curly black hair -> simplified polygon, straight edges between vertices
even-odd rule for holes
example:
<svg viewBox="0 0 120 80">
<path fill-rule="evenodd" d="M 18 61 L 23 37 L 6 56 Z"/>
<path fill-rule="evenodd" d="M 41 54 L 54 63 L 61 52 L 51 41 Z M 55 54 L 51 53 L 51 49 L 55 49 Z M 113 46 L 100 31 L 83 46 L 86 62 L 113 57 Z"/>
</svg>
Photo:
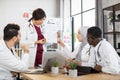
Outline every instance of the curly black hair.
<svg viewBox="0 0 120 80">
<path fill-rule="evenodd" d="M 101 38 L 101 36 L 102 32 L 100 28 L 96 26 L 93 26 L 89 28 L 87 32 L 87 34 L 91 35 L 96 38 Z"/>
</svg>

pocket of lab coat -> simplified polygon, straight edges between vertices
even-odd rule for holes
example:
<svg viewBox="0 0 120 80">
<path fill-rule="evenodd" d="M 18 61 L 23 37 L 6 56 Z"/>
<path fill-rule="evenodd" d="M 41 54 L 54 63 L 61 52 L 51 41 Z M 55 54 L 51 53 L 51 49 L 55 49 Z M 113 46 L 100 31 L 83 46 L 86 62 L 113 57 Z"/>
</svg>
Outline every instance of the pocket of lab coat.
<svg viewBox="0 0 120 80">
<path fill-rule="evenodd" d="M 27 41 L 25 42 L 29 45 L 28 46 L 32 48 L 33 47 L 35 47 L 35 43 L 34 45 L 35 39 L 35 35 L 31 33 L 27 36 Z"/>
</svg>

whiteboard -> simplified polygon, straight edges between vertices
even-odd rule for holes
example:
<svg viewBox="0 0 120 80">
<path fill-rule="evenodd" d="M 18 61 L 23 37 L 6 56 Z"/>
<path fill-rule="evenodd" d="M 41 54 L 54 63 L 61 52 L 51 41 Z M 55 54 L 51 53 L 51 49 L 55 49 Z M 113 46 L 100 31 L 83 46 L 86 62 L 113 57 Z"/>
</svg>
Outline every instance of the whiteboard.
<svg viewBox="0 0 120 80">
<path fill-rule="evenodd" d="M 43 34 L 46 39 L 48 43 L 57 43 L 57 31 L 61 31 L 61 19 L 59 18 L 47 18 L 44 24 L 43 28 L 42 32 L 43 30 Z"/>
</svg>

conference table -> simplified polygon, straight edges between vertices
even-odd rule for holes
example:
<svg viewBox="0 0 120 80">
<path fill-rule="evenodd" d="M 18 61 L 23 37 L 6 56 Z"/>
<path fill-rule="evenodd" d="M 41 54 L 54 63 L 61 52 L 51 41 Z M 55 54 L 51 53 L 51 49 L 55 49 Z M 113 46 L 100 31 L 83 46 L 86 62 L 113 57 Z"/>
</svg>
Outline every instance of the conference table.
<svg viewBox="0 0 120 80">
<path fill-rule="evenodd" d="M 63 74 L 61 73 L 65 71 L 62 69 L 60 69 L 60 73 L 56 75 L 54 75 L 50 72 L 41 74 L 34 74 L 24 73 L 20 73 L 21 76 L 24 77 L 24 80 L 120 80 L 120 75 L 113 75 L 102 73 L 93 73 L 95 74 L 91 73 L 93 74 L 81 75 L 75 78 L 72 78 L 66 74 Z M 61 58 L 61 56 L 57 55 L 56 52 L 46 52 L 46 54 L 44 56 L 44 60 L 43 60 L 45 64 L 47 61 L 44 61 L 50 58 L 58 56 L 57 60 L 60 56 L 60 60 Z M 61 62 L 63 62 L 62 60 Z M 61 63 L 60 65 L 62 65 Z"/>
<path fill-rule="evenodd" d="M 65 74 L 60 73 L 56 75 L 51 74 L 53 73 L 38 74 L 31 74 L 21 73 L 21 76 L 23 76 L 25 80 L 120 80 L 120 75 L 113 75 L 102 73 L 86 74 L 88 75 L 81 75 L 75 78 L 71 78 L 71 77 Z"/>
</svg>

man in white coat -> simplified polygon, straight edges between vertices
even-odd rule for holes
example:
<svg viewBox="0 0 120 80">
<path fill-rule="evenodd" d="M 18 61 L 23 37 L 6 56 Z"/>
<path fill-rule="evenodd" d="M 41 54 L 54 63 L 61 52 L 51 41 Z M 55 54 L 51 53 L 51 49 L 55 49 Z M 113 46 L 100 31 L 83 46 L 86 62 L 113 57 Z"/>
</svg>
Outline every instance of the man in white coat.
<svg viewBox="0 0 120 80">
<path fill-rule="evenodd" d="M 61 55 L 67 59 L 67 61 L 71 61 L 69 62 L 74 61 L 76 63 L 78 64 L 76 65 L 83 66 L 92 67 L 93 69 L 94 65 L 94 60 L 95 62 L 94 57 L 94 51 L 87 42 L 86 36 L 87 32 L 87 29 L 90 27 L 84 26 L 85 27 L 81 27 L 79 31 L 78 29 L 77 40 L 78 38 L 78 44 L 74 51 L 72 52 L 71 53 L 63 42 L 59 37 L 59 35 L 57 32 L 58 36 L 57 39 L 58 37 L 58 43 L 61 47 L 62 45 L 63 51 L 58 51 L 60 55 Z M 76 60 L 71 60 L 74 59 Z"/>
<path fill-rule="evenodd" d="M 16 54 L 13 47 L 15 46 L 15 44 L 19 42 L 21 35 L 20 31 L 20 27 L 16 24 L 7 24 L 5 28 L 4 29 L 4 35 L 3 39 L 0 40 L 0 80 L 13 80 L 13 76 L 12 73 L 15 72 L 22 72 L 27 71 L 28 67 L 29 59 L 29 54 L 28 47 L 25 45 L 22 47 L 24 54 L 21 60 Z"/>
<path fill-rule="evenodd" d="M 117 53 L 113 47 L 109 42 L 102 38 L 101 37 L 102 32 L 101 32 L 100 28 L 99 28 L 96 26 L 89 28 L 87 32 L 87 39 L 88 43 L 94 47 L 95 51 L 95 62 L 96 64 L 94 68 L 98 71 L 101 71 L 105 73 L 112 74 L 120 74 L 120 58 Z"/>
</svg>

